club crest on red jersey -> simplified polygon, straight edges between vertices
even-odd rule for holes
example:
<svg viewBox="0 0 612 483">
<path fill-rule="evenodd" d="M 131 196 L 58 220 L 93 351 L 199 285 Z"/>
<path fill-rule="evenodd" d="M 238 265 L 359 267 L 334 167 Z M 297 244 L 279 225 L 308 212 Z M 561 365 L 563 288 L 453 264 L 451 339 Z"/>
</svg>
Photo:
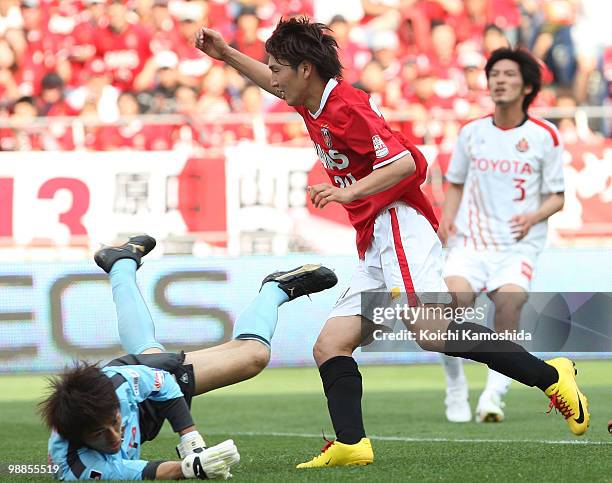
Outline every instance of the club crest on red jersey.
<svg viewBox="0 0 612 483">
<path fill-rule="evenodd" d="M 519 152 L 523 153 L 529 150 L 529 146 L 528 141 L 524 138 L 523 138 L 517 143 L 516 148 Z"/>
<path fill-rule="evenodd" d="M 381 158 L 385 156 L 389 153 L 388 147 L 384 143 L 379 135 L 374 135 L 372 138 L 373 145 L 375 152 L 375 154 L 377 158 Z"/>
<path fill-rule="evenodd" d="M 332 148 L 332 137 L 328 127 L 321 127 L 321 132 L 323 136 L 325 144 L 326 145 L 328 149 Z"/>
</svg>

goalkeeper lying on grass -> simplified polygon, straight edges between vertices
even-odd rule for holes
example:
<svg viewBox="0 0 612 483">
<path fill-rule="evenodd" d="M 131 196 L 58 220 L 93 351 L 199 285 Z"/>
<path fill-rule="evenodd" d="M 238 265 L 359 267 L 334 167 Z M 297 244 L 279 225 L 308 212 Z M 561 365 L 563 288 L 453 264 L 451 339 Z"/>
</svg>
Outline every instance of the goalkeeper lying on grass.
<svg viewBox="0 0 612 483">
<path fill-rule="evenodd" d="M 270 357 L 270 342 L 276 326 L 279 306 L 300 296 L 318 292 L 334 286 L 338 280 L 332 271 L 319 265 L 307 265 L 285 272 L 275 272 L 264 279 L 259 293 L 235 322 L 233 340 L 218 346 L 188 353 L 168 353 L 155 339 L 153 321 L 137 286 L 135 275 L 143 257 L 155 247 L 155 239 L 145 235 L 131 238 L 125 245 L 100 249 L 95 256 L 96 263 L 110 275 L 113 297 L 116 307 L 120 339 L 123 347 L 130 354 L 114 360 L 104 367 L 80 362 L 51 381 L 51 393 L 40 405 L 41 416 L 52 431 L 48 447 L 50 463 L 60 466 L 56 478 L 64 480 L 110 479 L 123 480 L 199 478 L 204 479 L 229 479 L 231 467 L 241 459 L 232 439 L 208 448 L 192 420 L 189 408 L 191 397 L 253 377 L 266 367 Z M 166 419 L 180 436 L 177 452 L 181 461 L 148 461 L 140 459 L 141 444 L 156 437 Z"/>
</svg>

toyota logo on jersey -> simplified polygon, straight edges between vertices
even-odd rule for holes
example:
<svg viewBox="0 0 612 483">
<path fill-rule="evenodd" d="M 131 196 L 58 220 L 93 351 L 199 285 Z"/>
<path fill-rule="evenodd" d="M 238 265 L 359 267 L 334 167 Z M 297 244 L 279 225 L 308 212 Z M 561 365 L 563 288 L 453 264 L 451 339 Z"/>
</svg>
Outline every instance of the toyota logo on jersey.
<svg viewBox="0 0 612 483">
<path fill-rule="evenodd" d="M 326 127 L 322 127 L 321 130 L 324 139 L 325 145 L 326 145 L 328 149 L 332 148 L 332 139 L 331 134 L 328 128 Z"/>
</svg>

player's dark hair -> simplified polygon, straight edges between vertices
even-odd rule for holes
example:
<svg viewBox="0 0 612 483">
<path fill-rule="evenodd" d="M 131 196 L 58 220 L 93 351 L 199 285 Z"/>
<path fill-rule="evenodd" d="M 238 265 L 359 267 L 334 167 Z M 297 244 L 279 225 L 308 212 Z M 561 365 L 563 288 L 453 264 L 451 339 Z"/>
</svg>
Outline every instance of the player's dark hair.
<svg viewBox="0 0 612 483">
<path fill-rule="evenodd" d="M 39 411 L 46 425 L 57 432 L 66 439 L 75 443 L 82 443 L 82 438 L 84 434 L 107 424 L 114 419 L 119 408 L 119 402 L 112 381 L 101 370 L 97 364 L 90 364 L 86 362 L 77 362 L 74 367 L 68 368 L 60 375 L 49 379 L 49 385 L 50 393 L 46 399 L 39 403 Z"/>
<path fill-rule="evenodd" d="M 486 64 L 485 69 L 487 80 L 493 67 L 498 61 L 506 59 L 516 62 L 519 66 L 520 72 L 525 86 L 531 86 L 532 90 L 529 94 L 525 96 L 522 107 L 525 114 L 529 107 L 541 89 L 542 81 L 542 75 L 540 66 L 537 60 L 528 52 L 522 49 L 500 48 L 491 53 L 491 55 Z"/>
<path fill-rule="evenodd" d="M 340 78 L 342 74 L 342 67 L 338 54 L 338 45 L 334 37 L 328 33 L 332 30 L 324 24 L 312 22 L 306 17 L 295 17 L 287 20 L 281 19 L 270 38 L 266 41 L 265 48 L 267 53 L 274 57 L 278 62 L 285 61 L 296 71 L 301 61 L 309 61 L 315 66 L 322 79 Z"/>
</svg>

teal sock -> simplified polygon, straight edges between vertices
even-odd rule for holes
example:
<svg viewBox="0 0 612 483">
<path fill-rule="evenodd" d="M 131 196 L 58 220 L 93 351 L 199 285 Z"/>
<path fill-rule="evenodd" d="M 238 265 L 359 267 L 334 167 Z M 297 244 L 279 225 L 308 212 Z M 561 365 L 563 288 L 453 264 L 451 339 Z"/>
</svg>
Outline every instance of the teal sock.
<svg viewBox="0 0 612 483">
<path fill-rule="evenodd" d="M 121 259 L 114 263 L 109 275 L 112 289 L 113 300 L 115 304 L 118 323 L 118 330 L 121 343 L 127 354 L 139 354 L 150 348 L 158 348 L 164 350 L 163 346 L 155 340 L 155 326 L 149 311 L 136 282 L 136 262 L 131 259 Z"/>
<path fill-rule="evenodd" d="M 278 321 L 278 307 L 290 299 L 285 292 L 278 287 L 278 283 L 274 282 L 269 282 L 264 284 L 260 292 L 243 311 L 238 318 L 234 326 L 233 335 L 234 339 L 239 339 L 243 340 L 248 339 L 260 341 L 269 347 L 273 335 Z"/>
</svg>

